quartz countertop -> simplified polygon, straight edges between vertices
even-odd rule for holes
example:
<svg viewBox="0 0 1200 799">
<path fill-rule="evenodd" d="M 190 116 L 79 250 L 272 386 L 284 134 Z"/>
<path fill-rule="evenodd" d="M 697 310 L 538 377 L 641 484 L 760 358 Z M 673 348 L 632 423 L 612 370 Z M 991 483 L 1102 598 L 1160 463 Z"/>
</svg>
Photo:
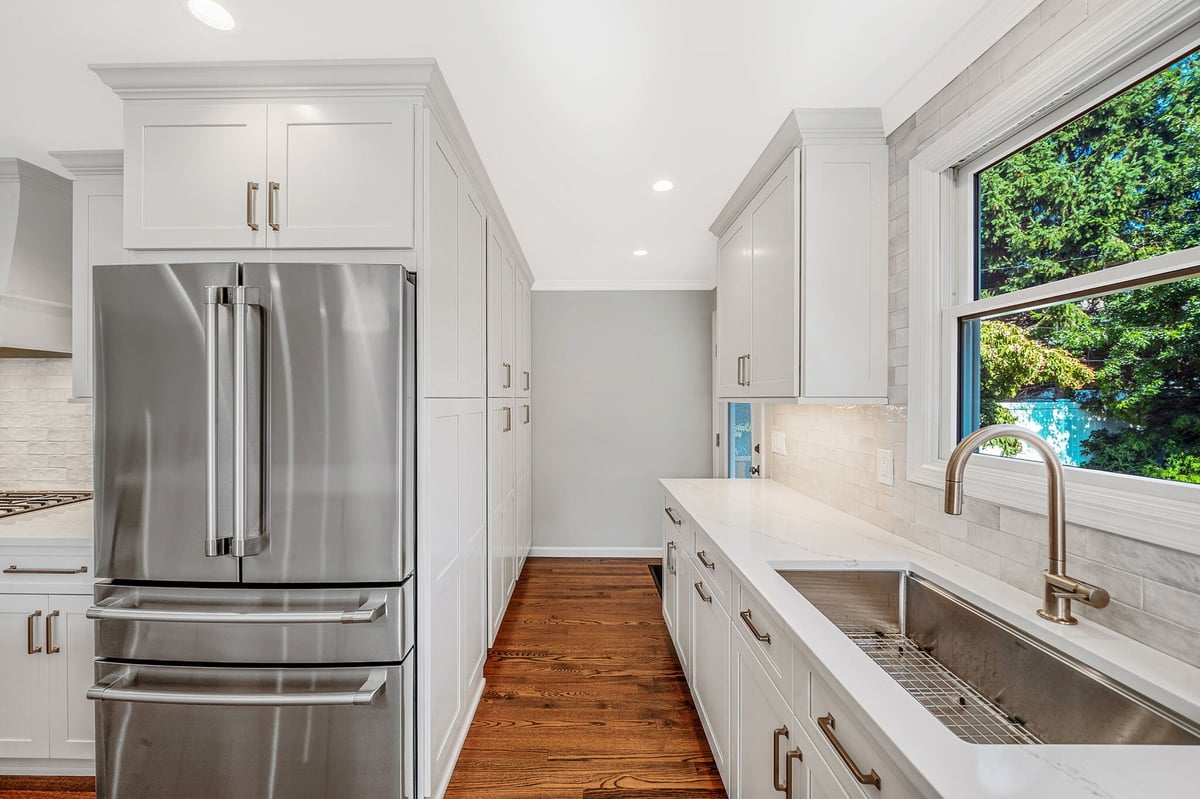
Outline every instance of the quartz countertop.
<svg viewBox="0 0 1200 799">
<path fill-rule="evenodd" d="M 771 606 L 806 652 L 813 668 L 876 727 L 877 740 L 917 783 L 949 799 L 1001 797 L 1178 797 L 1194 795 L 1196 770 L 1200 768 L 1200 746 L 980 745 L 962 741 L 923 708 L 774 570 L 778 569 L 831 568 L 908 569 L 954 591 L 968 601 L 1189 718 L 1200 719 L 1200 670 L 1083 618 L 1077 626 L 1057 625 L 1034 615 L 1039 599 L 996 579 L 769 480 L 662 479 L 661 484 L 724 553 L 738 575 Z"/>
<path fill-rule="evenodd" d="M 16 539 L 33 539 L 39 541 L 61 540 L 87 544 L 93 539 L 93 499 L 66 505 L 18 514 L 0 519 L 0 542 Z"/>
</svg>

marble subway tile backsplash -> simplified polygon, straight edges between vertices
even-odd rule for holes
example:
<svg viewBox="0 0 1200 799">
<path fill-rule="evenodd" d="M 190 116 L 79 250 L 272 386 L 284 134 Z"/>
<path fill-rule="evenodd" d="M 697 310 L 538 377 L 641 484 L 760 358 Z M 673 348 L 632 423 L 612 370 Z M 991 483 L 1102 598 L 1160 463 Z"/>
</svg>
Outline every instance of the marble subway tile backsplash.
<svg viewBox="0 0 1200 799">
<path fill-rule="evenodd" d="M 889 136 L 890 167 L 889 284 L 889 406 L 768 406 L 767 429 L 786 433 L 788 456 L 772 456 L 772 479 L 1030 592 L 1032 609 L 1040 606 L 1046 556 L 1046 517 L 967 498 L 961 518 L 942 513 L 942 491 L 906 481 L 910 268 L 908 220 L 908 166 L 912 156 L 960 118 L 975 111 L 1004 82 L 1036 68 L 1040 55 L 1066 36 L 1083 35 L 1100 15 L 1119 13 L 1128 4 L 1102 0 L 1046 0 Z M 1114 599 L 1109 607 L 1096 611 L 1076 603 L 1080 615 L 1200 667 L 1200 556 L 1069 524 L 1068 545 L 1070 573 L 1108 588 Z M 874 466 L 877 448 L 895 452 L 895 486 L 878 484 Z"/>
<path fill-rule="evenodd" d="M 71 359 L 18 359 L 0 358 L 0 490 L 92 490 L 92 407 L 89 402 L 69 403 L 71 392 Z"/>
</svg>

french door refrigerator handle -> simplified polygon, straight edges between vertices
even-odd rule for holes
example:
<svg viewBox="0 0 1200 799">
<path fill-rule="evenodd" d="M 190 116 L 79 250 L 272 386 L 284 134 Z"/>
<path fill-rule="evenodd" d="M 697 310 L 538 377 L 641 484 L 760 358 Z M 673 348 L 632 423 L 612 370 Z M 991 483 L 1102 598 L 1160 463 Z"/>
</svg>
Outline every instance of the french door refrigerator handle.
<svg viewBox="0 0 1200 799">
<path fill-rule="evenodd" d="M 325 706 L 372 705 L 384 693 L 387 677 L 387 669 L 372 669 L 366 679 L 357 689 L 345 691 L 279 694 L 275 693 L 236 693 L 159 690 L 145 690 L 131 687 L 139 669 L 132 667 L 109 676 L 88 689 L 87 698 L 91 700 L 169 704 L 272 707 L 295 706 Z"/>
<path fill-rule="evenodd" d="M 86 612 L 87 619 L 138 622 L 219 623 L 264 624 L 346 624 L 371 623 L 385 616 L 387 608 L 386 596 L 381 593 L 371 593 L 359 607 L 349 610 L 291 611 L 179 611 L 132 607 L 123 607 L 120 600 L 111 598 L 100 601 Z"/>
<path fill-rule="evenodd" d="M 205 557 L 215 557 L 229 554 L 229 538 L 221 538 L 219 527 L 218 449 L 219 429 L 218 418 L 219 396 L 219 362 L 218 319 L 219 306 L 228 302 L 229 286 L 205 286 L 203 323 L 205 363 L 206 417 L 206 476 L 205 480 L 206 516 Z"/>
<path fill-rule="evenodd" d="M 251 544 L 247 532 L 248 441 L 249 391 L 249 366 L 247 332 L 250 307 L 259 305 L 259 291 L 256 287 L 237 286 L 230 289 L 233 312 L 233 340 L 234 358 L 233 383 L 233 534 L 229 553 L 237 558 L 258 553 L 259 548 Z"/>
</svg>

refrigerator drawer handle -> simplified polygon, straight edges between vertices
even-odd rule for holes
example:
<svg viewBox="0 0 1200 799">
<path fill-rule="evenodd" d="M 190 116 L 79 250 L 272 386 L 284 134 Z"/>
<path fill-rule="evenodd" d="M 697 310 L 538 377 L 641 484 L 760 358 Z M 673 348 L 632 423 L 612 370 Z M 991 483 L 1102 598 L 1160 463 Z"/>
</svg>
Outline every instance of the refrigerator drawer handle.
<svg viewBox="0 0 1200 799">
<path fill-rule="evenodd" d="M 372 669 L 364 682 L 357 689 L 345 691 L 299 693 L 233 693 L 160 690 L 146 690 L 130 687 L 137 675 L 137 668 L 133 667 L 103 679 L 86 691 L 89 700 L 166 704 L 272 707 L 299 706 L 370 706 L 384 693 L 387 677 L 387 669 Z"/>
<path fill-rule="evenodd" d="M 88 609 L 86 617 L 94 620 L 195 623 L 301 624 L 339 623 L 344 624 L 371 623 L 386 615 L 386 595 L 371 594 L 357 609 L 350 610 L 296 611 L 181 611 L 122 607 L 118 599 L 105 599 Z"/>
</svg>

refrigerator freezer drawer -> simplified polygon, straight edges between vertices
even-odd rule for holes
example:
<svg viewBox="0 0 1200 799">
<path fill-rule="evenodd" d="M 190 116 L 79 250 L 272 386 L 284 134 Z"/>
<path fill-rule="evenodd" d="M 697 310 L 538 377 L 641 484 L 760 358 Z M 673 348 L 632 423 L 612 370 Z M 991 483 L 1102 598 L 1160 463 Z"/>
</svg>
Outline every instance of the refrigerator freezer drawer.
<svg viewBox="0 0 1200 799">
<path fill-rule="evenodd" d="M 127 586 L 98 583 L 95 588 L 95 604 L 88 612 L 89 618 L 97 619 L 96 655 L 103 658 L 166 662 L 264 664 L 311 663 L 384 663 L 401 661 L 413 644 L 414 579 L 397 588 L 300 588 L 296 589 Z"/>
<path fill-rule="evenodd" d="M 412 796 L 413 757 L 412 658 L 402 664 L 386 667 L 304 668 L 273 669 L 134 665 L 96 662 L 97 684 L 88 694 L 97 701 L 97 799 L 212 799 L 262 799 L 267 796 L 294 799 L 327 799 L 331 797 L 378 799 Z"/>
</svg>

